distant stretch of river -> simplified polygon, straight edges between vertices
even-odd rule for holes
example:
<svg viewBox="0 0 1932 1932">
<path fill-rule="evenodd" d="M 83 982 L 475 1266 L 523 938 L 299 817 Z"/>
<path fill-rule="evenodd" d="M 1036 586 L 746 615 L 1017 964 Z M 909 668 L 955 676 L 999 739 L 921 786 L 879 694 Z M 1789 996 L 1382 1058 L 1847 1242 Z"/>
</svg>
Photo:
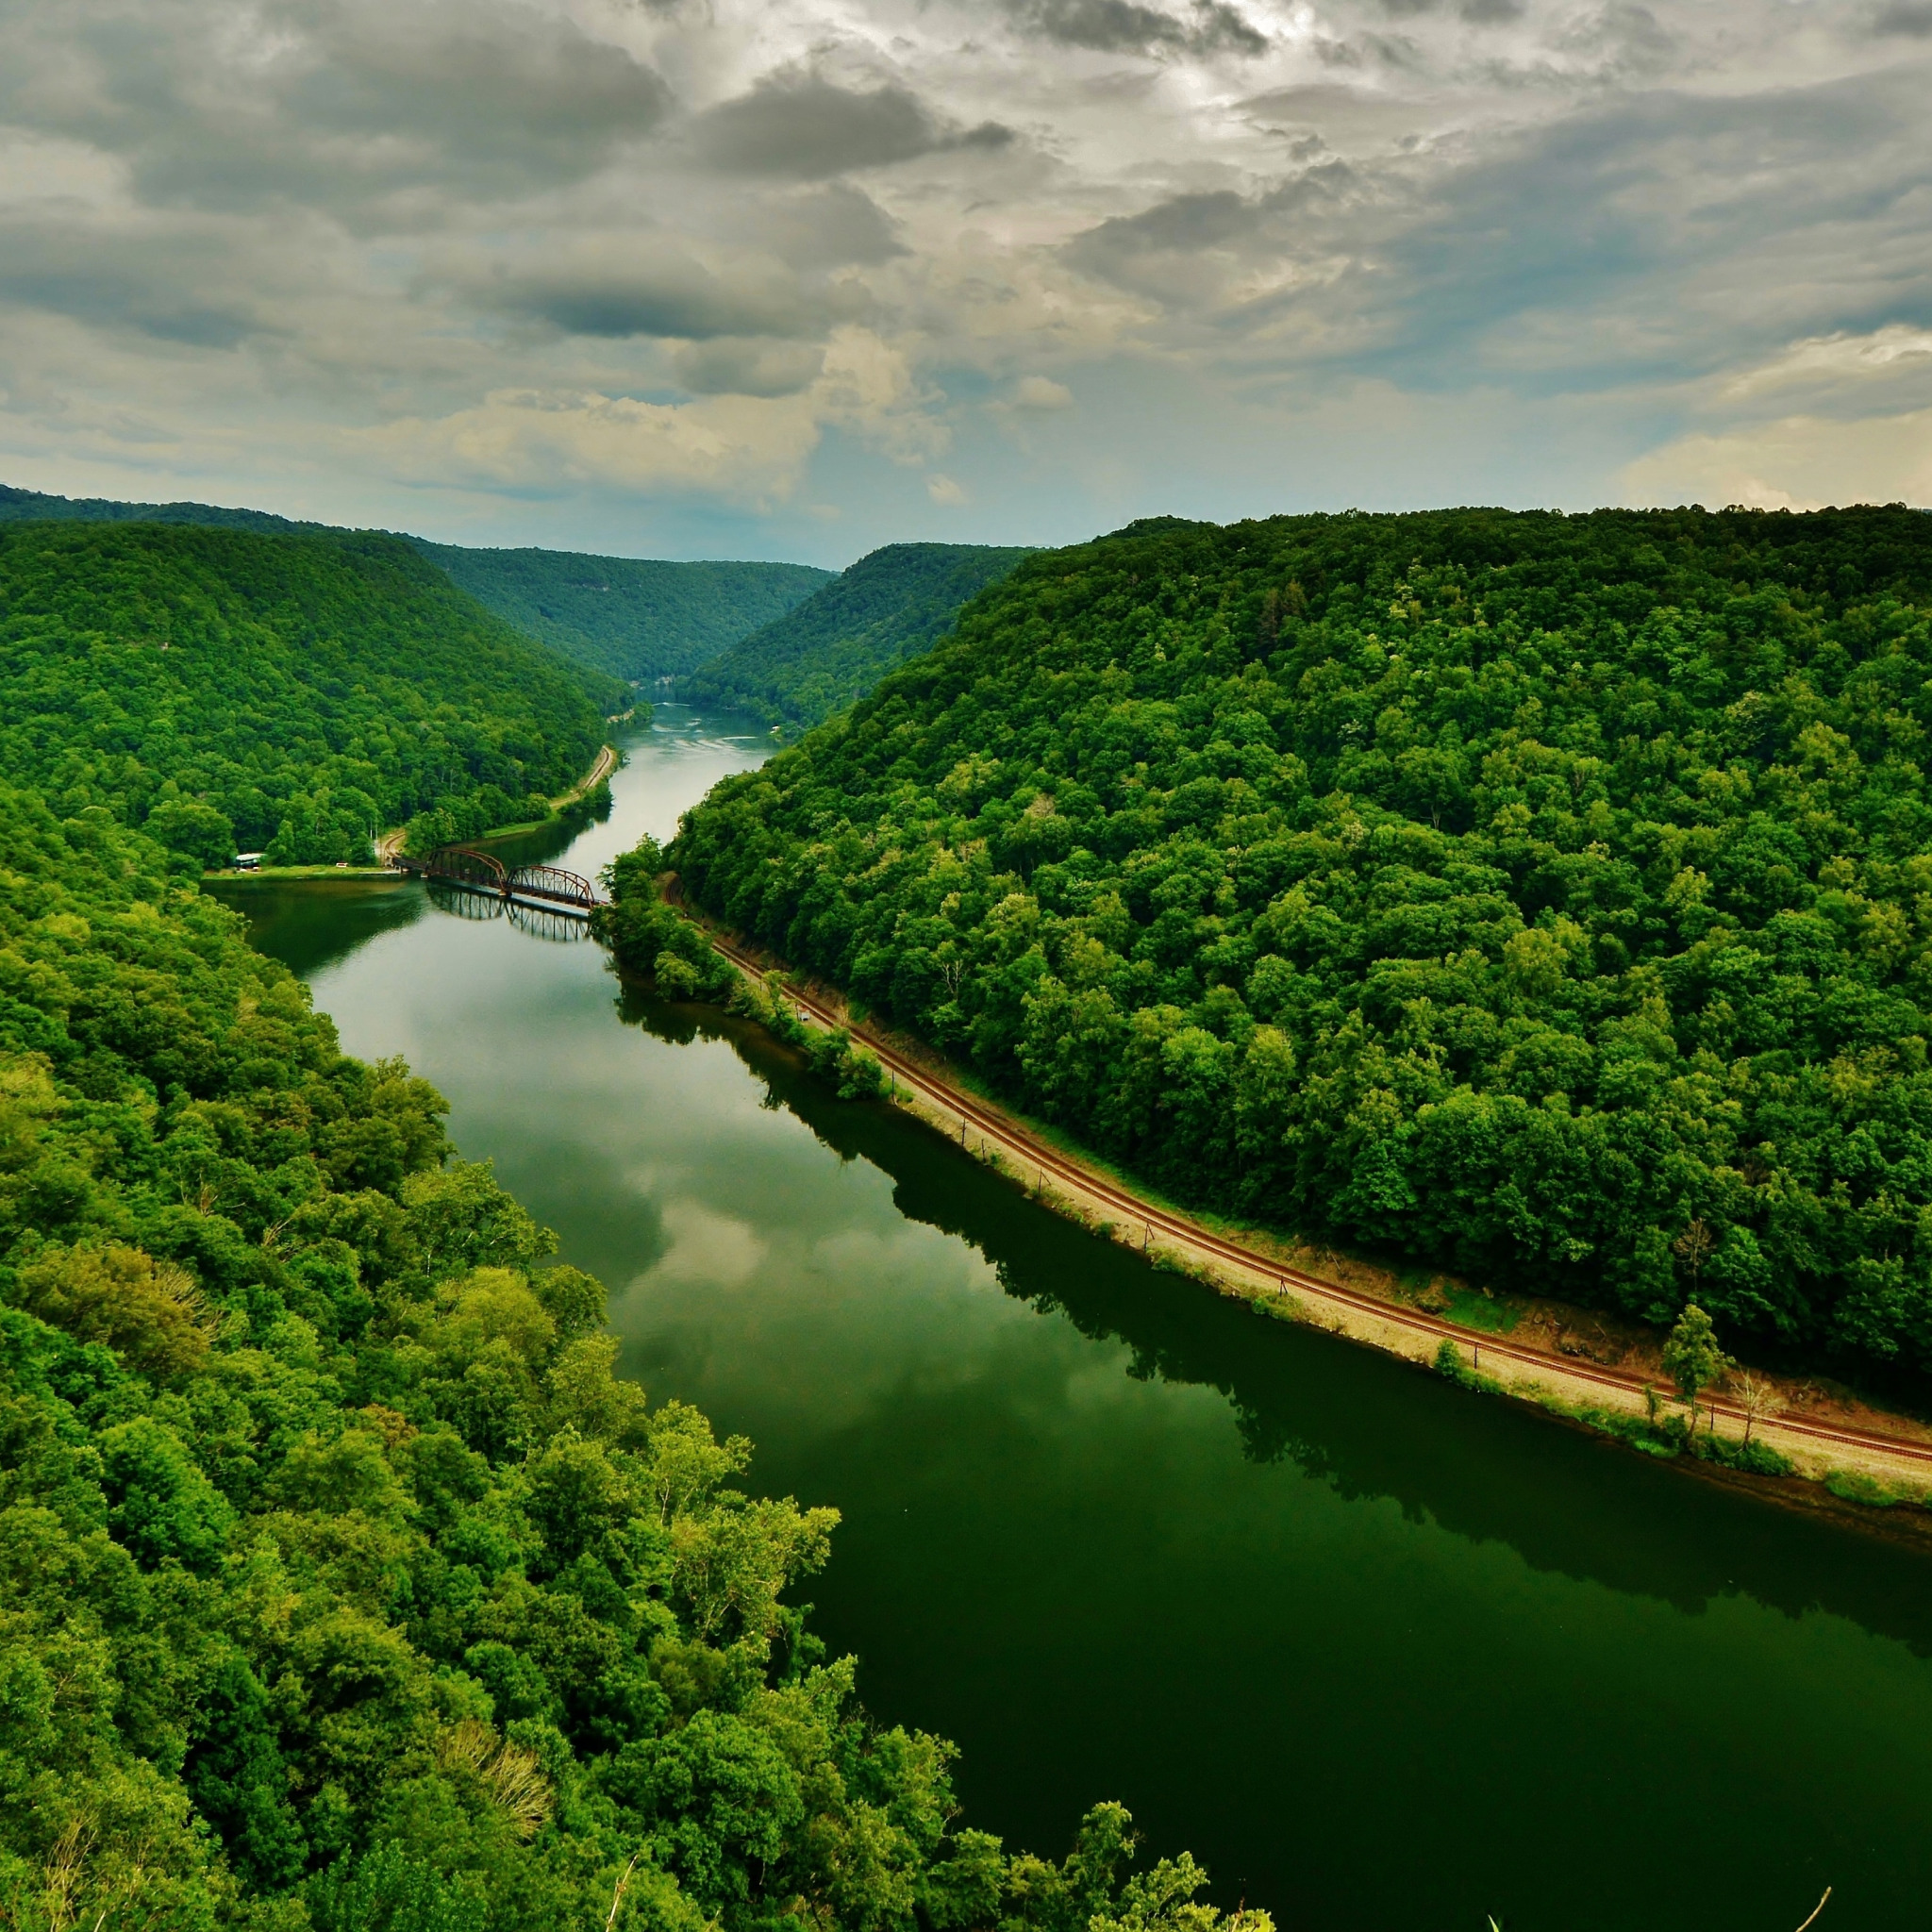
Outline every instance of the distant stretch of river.
<svg viewBox="0 0 1932 1932">
<path fill-rule="evenodd" d="M 223 887 L 252 916 L 256 942 L 303 974 L 355 1055 L 403 1055 L 451 1099 L 451 1131 L 608 1284 L 627 1373 L 757 1441 L 756 1485 L 843 1511 L 830 1569 L 808 1586 L 822 1637 L 861 1658 L 859 1686 L 874 1714 L 955 1738 L 969 1821 L 1057 1857 L 1090 1801 L 1124 1801 L 1157 1852 L 1190 1848 L 1212 1869 L 1216 1900 L 1266 1906 L 1284 1932 L 1482 1932 L 1491 1911 L 1512 1932 L 1790 1932 L 1832 1883 L 1819 1932 L 1923 1925 L 1932 1907 L 1932 1557 L 1702 1482 L 1328 1337 L 1268 1322 L 1058 1221 L 931 1132 L 879 1107 L 838 1101 L 756 1031 L 620 985 L 600 948 L 441 908 L 417 884 L 327 882 Z M 757 764 L 769 742 L 753 729 L 668 708 L 630 741 L 608 823 L 516 850 L 591 874 L 647 831 L 661 838 L 719 776 Z"/>
</svg>

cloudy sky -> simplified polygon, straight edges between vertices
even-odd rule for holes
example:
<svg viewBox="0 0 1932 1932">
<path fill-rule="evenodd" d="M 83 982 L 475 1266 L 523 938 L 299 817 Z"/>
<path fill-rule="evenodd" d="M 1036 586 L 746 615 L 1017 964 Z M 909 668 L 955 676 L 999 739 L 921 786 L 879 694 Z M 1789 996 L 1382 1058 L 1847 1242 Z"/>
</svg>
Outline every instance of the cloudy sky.
<svg viewBox="0 0 1932 1932">
<path fill-rule="evenodd" d="M 838 564 L 894 538 L 1066 541 L 1161 510 L 1219 519 L 1346 505 L 1932 502 L 1932 0 L 0 0 L 0 480 L 67 493 L 217 500 L 478 543 L 531 542 L 643 555 L 785 557 Z"/>
</svg>

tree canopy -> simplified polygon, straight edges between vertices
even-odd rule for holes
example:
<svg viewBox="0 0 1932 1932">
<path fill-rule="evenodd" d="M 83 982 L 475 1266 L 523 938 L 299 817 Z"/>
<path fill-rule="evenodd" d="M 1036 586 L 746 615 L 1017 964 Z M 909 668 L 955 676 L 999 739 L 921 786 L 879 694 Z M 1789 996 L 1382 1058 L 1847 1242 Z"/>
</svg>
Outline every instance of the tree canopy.
<svg viewBox="0 0 1932 1932">
<path fill-rule="evenodd" d="M 36 796 L 0 784 L 0 1919 L 25 1932 L 111 1925 L 123 1932 L 1083 1932 L 1101 1918 L 1151 1932 L 1213 1932 L 1191 1860 L 1130 1874 L 1130 1822 L 1116 1805 L 1094 1809 L 1060 1864 L 1013 1854 L 956 1820 L 946 1742 L 867 1718 L 850 1660 L 827 1657 L 791 1592 L 825 1561 L 836 1512 L 747 1491 L 748 1444 L 614 1376 L 601 1285 L 551 1258 L 555 1241 L 480 1166 L 451 1158 L 440 1095 L 400 1063 L 353 1060 L 289 972 L 249 949 L 234 914 L 169 880 L 162 850 L 94 804 L 59 823 Z"/>
<path fill-rule="evenodd" d="M 35 786 L 69 816 L 99 805 L 124 823 L 142 824 L 194 865 L 224 862 L 238 844 L 290 863 L 367 858 L 373 831 L 442 807 L 473 829 L 528 818 L 584 774 L 603 738 L 605 713 L 628 700 L 623 686 L 566 663 L 481 608 L 401 540 L 378 535 L 271 534 L 201 526 L 72 522 L 0 524 L 0 772 Z"/>
<path fill-rule="evenodd" d="M 689 820 L 669 856 L 698 903 L 966 1059 L 999 1088 L 1188 1201 L 1670 1322 L 1692 1297 L 1724 1329 L 1847 1360 L 1932 1367 L 1932 811 L 1922 765 L 1932 719 L 1932 517 L 1898 507 L 1800 515 L 1725 511 L 1294 516 L 1224 528 L 1164 520 L 1028 560 L 962 612 L 953 638 L 758 772 L 726 780 Z"/>
<path fill-rule="evenodd" d="M 902 542 L 871 553 L 791 610 L 678 681 L 679 698 L 750 713 L 771 724 L 814 724 L 852 703 L 900 664 L 928 648 L 945 632 L 968 599 L 1012 570 L 1028 552 L 1024 548 Z"/>
</svg>

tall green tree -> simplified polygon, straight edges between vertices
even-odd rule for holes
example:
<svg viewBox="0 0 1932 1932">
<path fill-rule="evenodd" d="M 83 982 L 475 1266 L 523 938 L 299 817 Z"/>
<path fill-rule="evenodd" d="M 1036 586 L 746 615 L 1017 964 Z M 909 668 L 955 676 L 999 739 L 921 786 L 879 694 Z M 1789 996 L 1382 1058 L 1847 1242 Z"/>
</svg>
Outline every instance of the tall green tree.
<svg viewBox="0 0 1932 1932">
<path fill-rule="evenodd" d="M 1694 1302 L 1688 1303 L 1669 1333 L 1662 1351 L 1662 1367 L 1671 1376 L 1689 1411 L 1690 1432 L 1695 1433 L 1698 1399 L 1703 1391 L 1719 1380 L 1736 1363 L 1719 1347 L 1710 1316 Z"/>
</svg>

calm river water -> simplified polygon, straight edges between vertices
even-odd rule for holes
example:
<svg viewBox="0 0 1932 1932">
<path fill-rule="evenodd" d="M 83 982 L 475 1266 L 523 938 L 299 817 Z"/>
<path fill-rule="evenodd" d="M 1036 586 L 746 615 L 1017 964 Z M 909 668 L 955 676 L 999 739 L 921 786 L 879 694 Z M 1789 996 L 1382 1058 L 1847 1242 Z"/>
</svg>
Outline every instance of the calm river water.
<svg viewBox="0 0 1932 1932">
<path fill-rule="evenodd" d="M 301 972 L 357 1055 L 404 1055 L 451 1099 L 451 1130 L 607 1281 L 629 1374 L 756 1440 L 758 1486 L 843 1511 L 831 1568 L 809 1587 L 821 1635 L 861 1657 L 860 1687 L 874 1711 L 959 1740 L 958 1785 L 971 1821 L 1058 1856 L 1088 1802 L 1122 1799 L 1158 1852 L 1190 1848 L 1211 1868 L 1217 1900 L 1265 1905 L 1287 1932 L 1480 1932 L 1492 1912 L 1507 1932 L 1790 1932 L 1831 1883 L 1821 1932 L 1924 1924 L 1932 1887 L 1932 1557 L 1705 1484 L 1322 1335 L 1268 1323 L 1058 1222 L 922 1126 L 817 1088 L 770 1041 L 709 1010 L 667 1007 L 618 982 L 599 948 L 441 909 L 414 884 L 341 882 L 225 889 L 253 918 L 256 942 Z M 588 874 L 763 754 L 765 740 L 669 707 L 630 741 L 609 820 L 577 836 L 559 861 Z"/>
</svg>

